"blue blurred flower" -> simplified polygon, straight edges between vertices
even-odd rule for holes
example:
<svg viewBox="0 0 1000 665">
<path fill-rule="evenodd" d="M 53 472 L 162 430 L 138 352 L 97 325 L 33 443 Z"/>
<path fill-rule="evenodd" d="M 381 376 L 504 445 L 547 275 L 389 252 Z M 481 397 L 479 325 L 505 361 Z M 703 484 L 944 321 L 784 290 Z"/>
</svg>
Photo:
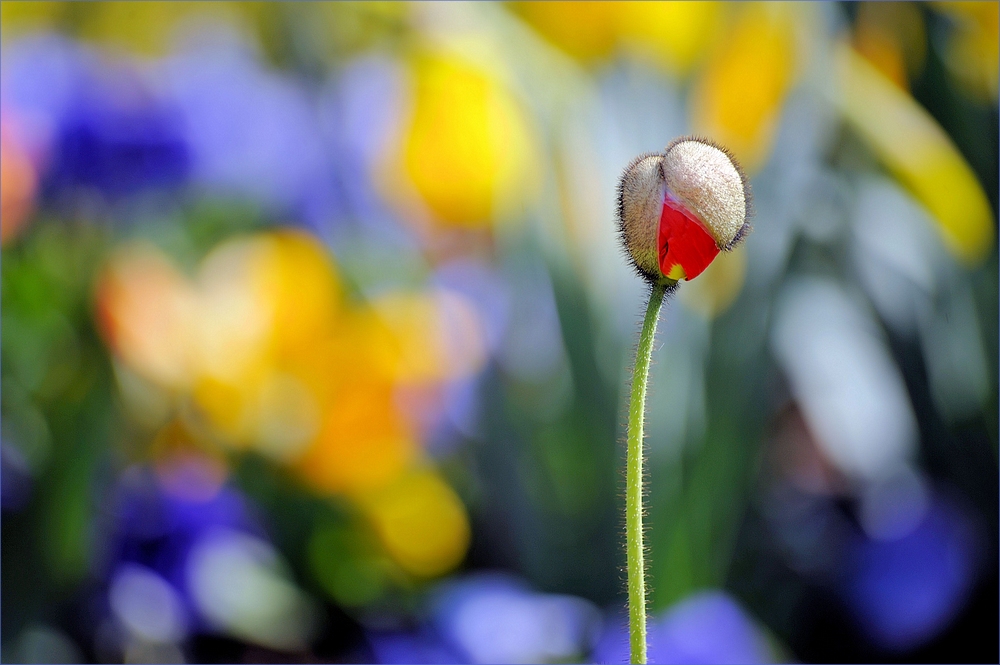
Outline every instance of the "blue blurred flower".
<svg viewBox="0 0 1000 665">
<path fill-rule="evenodd" d="M 961 610 L 975 581 L 980 550 L 979 533 L 971 520 L 958 506 L 939 497 L 933 497 L 920 523 L 906 534 L 892 539 L 859 538 L 848 551 L 840 580 L 840 593 L 858 619 L 862 627 L 879 646 L 892 650 L 904 650 L 916 647 L 940 633 Z"/>
<path fill-rule="evenodd" d="M 403 101 L 403 75 L 398 64 L 384 57 L 370 56 L 351 60 L 326 87 L 319 101 L 320 120 L 329 151 L 337 156 L 337 173 L 348 214 L 370 231 L 393 236 L 396 242 L 406 243 L 410 234 L 376 190 L 372 178 L 378 160 L 397 133 Z"/>
<path fill-rule="evenodd" d="M 183 497 L 164 491 L 152 473 L 145 469 L 133 468 L 123 474 L 116 491 L 113 512 L 113 531 L 109 544 L 107 572 L 110 580 L 119 574 L 122 565 L 131 564 L 162 578 L 178 593 L 187 611 L 194 617 L 198 614 L 187 583 L 187 564 L 189 555 L 205 533 L 224 528 L 260 535 L 262 530 L 252 517 L 245 498 L 233 488 L 224 486 L 212 495 Z"/>
<path fill-rule="evenodd" d="M 26 127 L 28 150 L 48 167 L 43 173 L 44 194 L 56 198 L 66 191 L 81 188 L 95 189 L 112 200 L 148 188 L 174 188 L 184 183 L 189 167 L 189 157 L 179 116 L 155 94 L 139 72 L 104 58 L 90 49 L 58 37 L 44 36 L 16 42 L 4 51 L 2 102 L 4 109 L 15 112 Z"/>
<path fill-rule="evenodd" d="M 722 591 L 705 591 L 690 596 L 671 607 L 660 618 L 652 618 L 648 625 L 648 658 L 650 663 L 762 663 L 773 662 L 773 657 L 761 632 L 734 599 Z M 593 653 L 593 663 L 629 663 L 628 633 L 626 619 L 621 616 L 619 621 L 609 624 Z"/>
<path fill-rule="evenodd" d="M 191 633 L 221 633 L 276 650 L 299 651 L 307 648 L 316 627 L 315 603 L 295 585 L 286 562 L 265 537 L 246 499 L 234 488 L 209 481 L 211 473 L 197 474 L 188 470 L 164 479 L 138 467 L 127 471 L 120 480 L 114 510 L 114 533 L 110 540 L 108 569 L 108 604 L 117 621 L 127 627 L 127 639 L 167 645 L 181 642 Z"/>
<path fill-rule="evenodd" d="M 367 639 L 377 662 L 389 664 L 455 664 L 463 662 L 441 639 L 437 634 L 429 629 L 405 631 L 371 631 L 367 633 Z"/>
<path fill-rule="evenodd" d="M 34 37 L 4 41 L 0 59 L 0 106 L 4 114 L 14 111 L 24 128 L 29 151 L 36 157 L 44 159 L 51 150 L 62 122 L 74 100 L 79 96 L 88 72 L 96 66 L 96 56 L 89 50 L 65 38 L 54 35 L 43 34 Z"/>
<path fill-rule="evenodd" d="M 600 627 L 600 613 L 589 601 L 570 595 L 544 594 L 533 591 L 520 579 L 503 573 L 481 573 L 443 585 L 434 604 L 434 625 L 455 652 L 471 663 L 518 663 L 571 662 L 579 659 L 589 651 Z"/>
<path fill-rule="evenodd" d="M 486 341 L 491 352 L 497 351 L 503 341 L 507 328 L 511 305 L 511 295 L 502 275 L 485 263 L 469 258 L 462 258 L 445 263 L 438 267 L 432 277 L 431 283 L 438 287 L 453 290 L 469 298 L 475 305 L 483 323 Z"/>
<path fill-rule="evenodd" d="M 14 512 L 19 511 L 25 507 L 31 497 L 32 479 L 30 468 L 23 454 L 16 448 L 5 443 L 0 443 L 0 508 L 5 512 Z"/>
<path fill-rule="evenodd" d="M 379 266 L 372 276 L 374 284 L 362 284 L 363 288 L 382 288 L 382 282 L 395 276 L 411 277 L 414 271 L 424 271 L 425 258 L 421 256 L 419 240 L 412 227 L 405 225 L 376 186 L 374 177 L 379 167 L 379 160 L 398 133 L 404 100 L 403 73 L 398 63 L 384 56 L 370 55 L 349 60 L 325 83 L 317 99 L 317 111 L 326 151 L 331 157 L 338 218 L 335 224 L 313 224 L 342 260 Z"/>
<path fill-rule="evenodd" d="M 445 263 L 436 269 L 430 280 L 433 286 L 455 292 L 467 298 L 475 307 L 483 326 L 484 341 L 491 355 L 497 353 L 503 342 L 510 314 L 511 296 L 502 276 L 489 265 L 475 260 L 462 258 Z M 443 418 L 429 437 L 429 448 L 432 453 L 444 455 L 452 451 L 462 437 L 475 438 L 479 436 L 480 394 L 480 374 L 449 381 L 443 388 L 444 405 Z"/>
<path fill-rule="evenodd" d="M 192 176 L 197 183 L 212 191 L 249 198 L 271 209 L 273 213 L 314 221 L 333 214 L 338 204 L 332 184 L 332 166 L 325 148 L 314 105 L 305 88 L 289 78 L 264 69 L 249 48 L 232 39 L 217 35 L 209 42 L 194 45 L 164 61 L 159 71 L 164 90 L 178 106 L 185 125 L 192 152 Z"/>
<path fill-rule="evenodd" d="M 54 162 L 48 180 L 48 188 L 58 190 L 75 187 L 93 187 L 113 199 L 149 188 L 176 188 L 184 183 L 188 174 L 190 161 L 188 148 L 184 140 L 179 116 L 153 96 L 136 74 L 123 68 L 109 66 L 91 77 L 85 93 L 76 99 L 63 119 L 55 146 Z"/>
</svg>

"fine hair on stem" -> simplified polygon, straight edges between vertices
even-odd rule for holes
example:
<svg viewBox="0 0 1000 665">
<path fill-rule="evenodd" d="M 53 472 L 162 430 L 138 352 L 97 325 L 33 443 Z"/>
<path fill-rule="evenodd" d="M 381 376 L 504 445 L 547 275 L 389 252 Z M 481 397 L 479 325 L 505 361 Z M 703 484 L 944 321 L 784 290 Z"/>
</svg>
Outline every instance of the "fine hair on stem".
<svg viewBox="0 0 1000 665">
<path fill-rule="evenodd" d="M 643 427 L 649 368 L 659 313 L 667 291 L 672 289 L 669 283 L 660 282 L 652 284 L 636 352 L 629 400 L 627 434 L 626 497 L 626 543 L 628 590 L 630 651 L 630 662 L 643 664 L 647 662 L 646 607 L 646 589 L 643 532 Z"/>
</svg>

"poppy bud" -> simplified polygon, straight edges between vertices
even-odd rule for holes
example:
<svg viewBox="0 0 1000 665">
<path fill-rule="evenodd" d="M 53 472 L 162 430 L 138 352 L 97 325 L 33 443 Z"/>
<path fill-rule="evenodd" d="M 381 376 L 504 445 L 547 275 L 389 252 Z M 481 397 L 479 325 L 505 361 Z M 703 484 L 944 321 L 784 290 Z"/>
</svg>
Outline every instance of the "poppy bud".
<svg viewBox="0 0 1000 665">
<path fill-rule="evenodd" d="M 685 137 L 674 141 L 663 152 L 640 155 L 627 168 L 621 178 L 618 191 L 618 219 L 620 235 L 629 259 L 641 276 L 651 283 L 693 279 L 707 267 L 719 252 L 730 250 L 743 239 L 749 230 L 751 192 L 743 171 L 727 150 L 704 139 Z"/>
</svg>

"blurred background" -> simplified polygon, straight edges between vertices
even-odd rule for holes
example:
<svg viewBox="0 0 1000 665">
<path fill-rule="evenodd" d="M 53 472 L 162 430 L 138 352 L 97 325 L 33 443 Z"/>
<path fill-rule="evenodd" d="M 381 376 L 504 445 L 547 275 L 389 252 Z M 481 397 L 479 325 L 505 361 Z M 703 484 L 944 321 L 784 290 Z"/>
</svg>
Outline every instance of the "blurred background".
<svg viewBox="0 0 1000 665">
<path fill-rule="evenodd" d="M 617 663 L 627 661 L 622 509 L 626 386 L 646 292 L 618 249 L 614 220 L 616 179 L 632 157 L 692 132 L 728 145 L 751 175 L 756 227 L 745 246 L 720 258 L 665 306 L 654 355 L 647 420 L 650 655 L 652 662 L 994 662 L 998 656 L 997 327 L 998 3 L 978 3 L 125 3 L 3 2 L 0 94 L 2 113 L 2 659 L 6 662 L 146 662 Z"/>
</svg>

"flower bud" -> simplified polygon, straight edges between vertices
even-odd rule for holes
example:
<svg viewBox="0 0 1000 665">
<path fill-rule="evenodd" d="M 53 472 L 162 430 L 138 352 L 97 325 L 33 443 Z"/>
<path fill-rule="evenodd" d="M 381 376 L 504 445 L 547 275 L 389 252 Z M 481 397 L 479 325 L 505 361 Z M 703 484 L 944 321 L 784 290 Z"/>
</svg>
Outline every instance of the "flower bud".
<svg viewBox="0 0 1000 665">
<path fill-rule="evenodd" d="M 664 152 L 640 155 L 627 167 L 620 181 L 618 192 L 618 220 L 621 239 L 630 260 L 640 275 L 652 283 L 694 278 L 706 268 L 720 251 L 728 251 L 741 241 L 749 230 L 751 191 L 742 170 L 728 151 L 706 140 L 693 138 L 681 138 L 671 143 Z"/>
</svg>

